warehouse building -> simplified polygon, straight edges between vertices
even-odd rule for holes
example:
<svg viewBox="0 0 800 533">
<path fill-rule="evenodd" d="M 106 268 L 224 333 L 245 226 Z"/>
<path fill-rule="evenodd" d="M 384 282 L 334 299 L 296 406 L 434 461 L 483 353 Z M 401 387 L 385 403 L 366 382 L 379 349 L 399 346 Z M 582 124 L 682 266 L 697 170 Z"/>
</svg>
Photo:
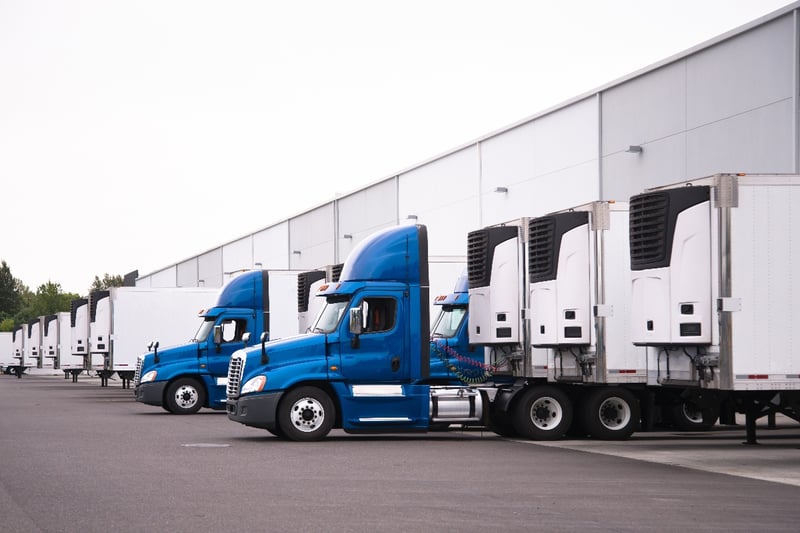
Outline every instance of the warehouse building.
<svg viewBox="0 0 800 533">
<path fill-rule="evenodd" d="M 357 242 L 379 229 L 404 223 L 419 223 L 428 226 L 430 254 L 433 263 L 431 295 L 448 291 L 465 263 L 467 232 L 520 217 L 533 217 L 600 199 L 623 201 L 647 188 L 721 172 L 800 173 L 798 94 L 800 90 L 800 1 L 702 44 L 424 162 L 307 211 L 137 279 L 136 286 L 165 287 L 221 286 L 232 272 L 253 268 L 308 270 L 344 261 Z M 434 182 L 436 191 L 447 191 L 446 195 L 431 193 Z"/>
</svg>

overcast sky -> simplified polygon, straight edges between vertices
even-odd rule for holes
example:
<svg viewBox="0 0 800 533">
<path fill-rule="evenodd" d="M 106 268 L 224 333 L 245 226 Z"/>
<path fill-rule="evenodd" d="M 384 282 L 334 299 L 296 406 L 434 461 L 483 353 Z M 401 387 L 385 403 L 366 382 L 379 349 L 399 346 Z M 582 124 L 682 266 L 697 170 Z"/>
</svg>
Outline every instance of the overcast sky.
<svg viewBox="0 0 800 533">
<path fill-rule="evenodd" d="M 785 0 L 584 0 L 542 1 L 400 0 L 209 1 L 195 0 L 0 0 L 0 256 L 32 291 L 49 280 L 61 284 L 64 291 L 85 294 L 95 275 L 153 272 L 362 187 L 696 45 L 791 3 Z"/>
</svg>

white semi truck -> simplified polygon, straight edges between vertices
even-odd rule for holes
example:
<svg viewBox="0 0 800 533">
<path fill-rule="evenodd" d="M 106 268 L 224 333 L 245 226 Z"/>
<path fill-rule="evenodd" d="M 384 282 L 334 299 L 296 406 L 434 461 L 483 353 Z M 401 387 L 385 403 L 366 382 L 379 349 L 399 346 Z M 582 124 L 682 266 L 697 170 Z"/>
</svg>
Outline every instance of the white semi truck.
<svg viewBox="0 0 800 533">
<path fill-rule="evenodd" d="M 800 264 L 800 240 L 796 236 L 800 221 L 800 175 L 749 175 L 721 174 L 649 190 L 630 199 L 631 218 L 632 342 L 648 349 L 648 384 L 655 387 L 682 387 L 692 402 L 703 409 L 745 413 L 748 443 L 756 443 L 756 419 L 779 413 L 800 421 L 800 350 L 795 326 L 800 318 L 800 283 L 796 282 Z"/>
<path fill-rule="evenodd" d="M 174 345 L 188 343 L 202 322 L 198 315 L 212 305 L 219 291 L 215 288 L 170 288 L 114 287 L 108 290 L 91 292 L 89 299 L 89 358 L 93 369 L 99 372 L 102 386 L 107 386 L 109 378 L 116 372 L 121 377 L 123 389 L 128 387 L 135 374 L 138 356 L 145 354 L 151 341 L 158 341 L 161 349 Z M 96 368 L 101 360 L 103 368 Z"/>
</svg>

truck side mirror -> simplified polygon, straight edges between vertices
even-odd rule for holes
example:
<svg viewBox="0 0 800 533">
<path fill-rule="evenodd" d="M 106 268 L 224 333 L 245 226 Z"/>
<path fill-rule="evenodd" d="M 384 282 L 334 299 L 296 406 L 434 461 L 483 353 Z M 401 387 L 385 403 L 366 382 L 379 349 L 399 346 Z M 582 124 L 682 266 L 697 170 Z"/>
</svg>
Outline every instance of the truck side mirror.
<svg viewBox="0 0 800 533">
<path fill-rule="evenodd" d="M 222 325 L 215 325 L 213 331 L 213 343 L 215 344 L 217 352 L 221 351 L 222 335 Z"/>
<path fill-rule="evenodd" d="M 153 351 L 154 355 L 154 363 L 159 363 L 160 359 L 158 355 L 158 351 L 159 343 L 158 341 L 151 341 L 151 342 L 148 346 L 148 351 Z"/>
<path fill-rule="evenodd" d="M 349 332 L 355 336 L 351 340 L 351 348 L 358 348 L 360 345 L 359 335 L 363 332 L 363 311 L 360 306 L 350 309 L 349 320 Z"/>
<path fill-rule="evenodd" d="M 242 340 L 246 348 L 251 336 L 251 333 L 249 332 L 244 332 L 242 336 Z"/>
<path fill-rule="evenodd" d="M 266 351 L 266 343 L 269 339 L 269 333 L 265 331 L 260 335 L 261 341 L 261 365 L 265 365 L 269 363 L 269 358 Z"/>
<path fill-rule="evenodd" d="M 349 332 L 355 335 L 360 335 L 363 331 L 363 311 L 361 307 L 357 307 L 350 309 L 349 322 Z"/>
</svg>

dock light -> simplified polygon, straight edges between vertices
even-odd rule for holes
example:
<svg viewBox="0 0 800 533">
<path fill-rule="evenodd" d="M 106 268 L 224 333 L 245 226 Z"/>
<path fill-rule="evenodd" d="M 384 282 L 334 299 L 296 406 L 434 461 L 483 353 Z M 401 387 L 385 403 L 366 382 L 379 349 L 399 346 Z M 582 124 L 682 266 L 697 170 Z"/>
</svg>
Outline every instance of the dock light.
<svg viewBox="0 0 800 533">
<path fill-rule="evenodd" d="M 494 190 L 495 193 L 507 193 L 509 188 L 505 187 L 500 186 L 502 187 L 496 187 Z"/>
<path fill-rule="evenodd" d="M 629 145 L 627 149 L 625 149 L 626 154 L 627 153 L 641 153 L 644 151 L 643 150 L 642 146 L 638 145 Z"/>
</svg>

